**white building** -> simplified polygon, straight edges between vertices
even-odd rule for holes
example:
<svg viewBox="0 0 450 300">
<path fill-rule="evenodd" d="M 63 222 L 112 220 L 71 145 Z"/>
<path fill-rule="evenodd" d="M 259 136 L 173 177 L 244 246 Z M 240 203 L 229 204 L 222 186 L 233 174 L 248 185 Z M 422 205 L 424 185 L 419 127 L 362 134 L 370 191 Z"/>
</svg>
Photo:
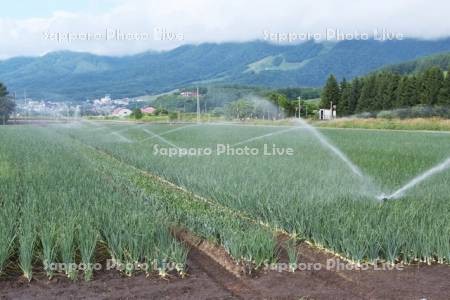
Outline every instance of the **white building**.
<svg viewBox="0 0 450 300">
<path fill-rule="evenodd" d="M 105 95 L 105 97 L 99 99 L 95 99 L 94 102 L 95 105 L 110 105 L 112 102 L 111 97 L 109 95 Z"/>
<path fill-rule="evenodd" d="M 123 98 L 125 99 L 120 99 L 112 100 L 112 103 L 116 105 L 126 106 L 129 105 L 129 101 L 130 102 L 128 98 Z"/>
<path fill-rule="evenodd" d="M 326 109 L 320 109 L 319 112 L 319 119 L 322 120 L 331 120 L 336 118 L 336 110 Z"/>
</svg>

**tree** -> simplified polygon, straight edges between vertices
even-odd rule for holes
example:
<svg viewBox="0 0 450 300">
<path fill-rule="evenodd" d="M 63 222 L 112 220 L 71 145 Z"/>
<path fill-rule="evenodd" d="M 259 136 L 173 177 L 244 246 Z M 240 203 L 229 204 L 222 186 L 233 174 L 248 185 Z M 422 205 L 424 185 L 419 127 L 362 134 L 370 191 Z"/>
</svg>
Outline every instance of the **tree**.
<svg viewBox="0 0 450 300">
<path fill-rule="evenodd" d="M 383 72 L 383 73 L 378 74 L 376 78 L 376 103 L 373 104 L 373 110 L 380 110 L 384 109 L 384 107 L 388 106 L 388 102 L 390 101 L 389 96 L 390 98 L 389 91 L 389 76 L 388 74 Z"/>
<path fill-rule="evenodd" d="M 436 67 L 432 67 L 417 75 L 400 75 L 396 73 L 388 72 L 379 72 L 370 74 L 361 79 L 356 77 L 349 83 L 344 79 L 340 85 L 341 96 L 338 108 L 338 112 L 342 115 L 348 115 L 363 112 L 376 112 L 382 110 L 388 110 L 396 108 L 403 108 L 416 106 L 417 104 L 450 106 L 450 75 L 444 75 L 443 71 Z"/>
<path fill-rule="evenodd" d="M 437 67 L 432 67 L 426 70 L 421 79 L 421 100 L 422 104 L 429 105 L 435 105 L 438 101 L 438 97 L 444 82 L 444 78 L 443 73 L 441 69 Z"/>
<path fill-rule="evenodd" d="M 240 100 L 228 103 L 225 107 L 225 116 L 229 119 L 238 119 L 242 120 L 248 117 L 251 117 L 254 110 L 254 107 L 252 103 L 247 101 L 243 99 L 240 99 Z"/>
<path fill-rule="evenodd" d="M 341 94 L 341 98 L 339 101 L 339 106 L 337 107 L 337 111 L 339 115 L 346 116 L 352 114 L 350 107 L 350 101 L 352 93 L 352 85 L 346 81 L 345 77 L 340 86 Z"/>
<path fill-rule="evenodd" d="M 320 107 L 323 108 L 329 108 L 331 104 L 331 101 L 334 105 L 338 105 L 338 103 L 340 99 L 340 89 L 337 81 L 334 75 L 332 73 L 327 80 L 326 84 L 323 90 L 321 97 Z"/>
<path fill-rule="evenodd" d="M 356 111 L 359 99 L 360 99 L 363 84 L 360 78 L 354 78 L 351 84 L 351 94 L 349 100 L 349 114 L 354 114 Z"/>
<path fill-rule="evenodd" d="M 134 109 L 131 115 L 131 117 L 135 118 L 136 119 L 142 119 L 143 115 L 142 111 L 140 110 L 142 109 L 137 108 L 135 109 Z"/>
<path fill-rule="evenodd" d="M 394 108 L 396 100 L 397 100 L 398 94 L 399 83 L 402 77 L 400 75 L 391 73 L 387 73 L 385 76 L 386 91 L 382 100 L 381 104 L 381 108 L 384 110 L 389 110 L 393 108 Z"/>
<path fill-rule="evenodd" d="M 450 104 L 450 67 L 449 69 L 443 83 L 439 93 L 438 100 L 438 104 L 440 105 L 444 105 L 449 106 Z"/>
<path fill-rule="evenodd" d="M 415 76 L 411 77 L 405 76 L 400 79 L 397 94 L 397 98 L 394 104 L 394 106 L 398 108 L 401 107 L 408 107 L 416 105 L 420 103 L 419 96 L 417 86 L 417 79 Z"/>
<path fill-rule="evenodd" d="M 305 110 L 305 116 L 307 117 L 311 115 L 313 115 L 317 112 L 319 108 L 318 109 L 318 104 L 315 104 L 317 103 L 311 101 L 307 101 L 305 104 L 304 108 Z"/>
<path fill-rule="evenodd" d="M 417 76 L 413 76 L 409 78 L 408 83 L 408 94 L 410 98 L 409 103 L 410 106 L 414 106 L 420 104 L 420 100 L 419 87 L 420 82 Z"/>
<path fill-rule="evenodd" d="M 9 93 L 5 85 L 3 85 L 0 81 L 0 97 L 3 97 L 8 95 Z"/>
<path fill-rule="evenodd" d="M 358 104 L 356 110 L 358 112 L 362 112 L 373 111 L 377 110 L 377 84 L 376 75 L 370 75 L 366 78 L 365 78 L 363 86 L 361 92 L 360 99 L 358 100 Z"/>
<path fill-rule="evenodd" d="M 299 99 L 297 98 L 300 97 L 305 100 L 312 99 L 320 98 L 320 89 L 316 88 L 283 88 L 281 89 L 277 89 L 276 92 L 285 95 L 288 99 L 293 100 Z"/>
<path fill-rule="evenodd" d="M 1 122 L 4 126 L 8 120 L 11 113 L 13 112 L 15 108 L 15 104 L 13 100 L 8 95 L 9 93 L 6 87 L 6 86 L 1 83 L 0 84 L 0 116 Z"/>
<path fill-rule="evenodd" d="M 281 111 L 283 112 L 285 116 L 291 116 L 295 110 L 295 109 L 292 104 L 287 98 L 284 94 L 276 93 L 277 92 L 273 92 L 269 94 L 269 101 L 273 103 L 277 108 L 277 118 L 281 117 Z"/>
<path fill-rule="evenodd" d="M 154 113 L 154 114 L 158 116 L 163 115 L 168 115 L 168 113 L 169 113 L 167 109 L 163 108 L 157 108 Z"/>
<path fill-rule="evenodd" d="M 178 113 L 176 112 L 170 112 L 168 116 L 170 121 L 174 121 L 178 119 Z"/>
<path fill-rule="evenodd" d="M 280 94 L 278 98 L 278 104 L 282 111 L 284 115 L 284 116 L 289 117 L 293 115 L 295 111 L 295 109 L 292 104 L 293 103 L 289 101 L 285 95 Z"/>
</svg>

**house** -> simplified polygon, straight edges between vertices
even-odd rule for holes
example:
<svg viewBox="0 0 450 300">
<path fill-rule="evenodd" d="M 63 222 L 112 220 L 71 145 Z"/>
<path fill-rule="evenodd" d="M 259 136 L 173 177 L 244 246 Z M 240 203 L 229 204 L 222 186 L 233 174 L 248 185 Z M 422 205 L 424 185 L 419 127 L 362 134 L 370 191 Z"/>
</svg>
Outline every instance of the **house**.
<svg viewBox="0 0 450 300">
<path fill-rule="evenodd" d="M 99 106 L 104 106 L 112 104 L 112 101 L 110 96 L 109 95 L 105 95 L 105 97 L 99 99 L 95 99 L 94 101 L 94 105 Z"/>
<path fill-rule="evenodd" d="M 132 111 L 126 108 L 117 108 L 113 110 L 111 115 L 115 117 L 124 117 L 128 116 L 132 114 Z"/>
<path fill-rule="evenodd" d="M 122 98 L 124 99 L 120 99 L 112 100 L 112 103 L 116 105 L 126 106 L 130 104 L 129 98 Z"/>
<path fill-rule="evenodd" d="M 147 114 L 151 114 L 155 113 L 156 109 L 154 107 L 148 106 L 150 107 L 141 108 L 141 112 Z"/>
<path fill-rule="evenodd" d="M 319 112 L 319 119 L 322 120 L 331 120 L 336 118 L 336 110 L 326 109 L 320 109 Z"/>
</svg>

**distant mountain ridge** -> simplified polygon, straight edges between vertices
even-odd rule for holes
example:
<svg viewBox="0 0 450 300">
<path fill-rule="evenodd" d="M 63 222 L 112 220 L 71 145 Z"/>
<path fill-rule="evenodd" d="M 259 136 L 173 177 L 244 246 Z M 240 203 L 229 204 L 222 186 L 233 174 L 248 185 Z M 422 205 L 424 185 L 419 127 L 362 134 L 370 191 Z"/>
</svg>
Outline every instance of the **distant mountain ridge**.
<svg viewBox="0 0 450 300">
<path fill-rule="evenodd" d="M 113 57 L 66 51 L 53 52 L 40 57 L 17 57 L 0 62 L 0 82 L 4 82 L 10 90 L 22 94 L 25 89 L 29 97 L 53 100 L 82 100 L 110 94 L 113 98 L 130 97 L 163 92 L 195 83 L 224 83 L 278 87 L 321 86 L 331 72 L 339 78 L 345 77 L 348 79 L 369 73 L 386 65 L 398 63 L 441 52 L 450 51 L 450 38 L 430 41 L 412 39 L 380 42 L 372 40 L 366 41 L 345 41 L 337 43 L 321 43 L 309 42 L 293 45 L 278 45 L 260 41 L 237 43 L 206 43 L 198 45 L 185 45 L 166 52 L 147 52 L 135 55 L 119 57 Z"/>
<path fill-rule="evenodd" d="M 397 64 L 389 65 L 382 68 L 381 67 L 381 71 L 393 72 L 404 75 L 405 74 L 413 74 L 420 73 L 426 70 L 431 67 L 438 67 L 443 70 L 448 71 L 450 64 L 450 52 L 445 53 L 441 53 L 419 58 L 415 60 L 405 62 Z"/>
</svg>

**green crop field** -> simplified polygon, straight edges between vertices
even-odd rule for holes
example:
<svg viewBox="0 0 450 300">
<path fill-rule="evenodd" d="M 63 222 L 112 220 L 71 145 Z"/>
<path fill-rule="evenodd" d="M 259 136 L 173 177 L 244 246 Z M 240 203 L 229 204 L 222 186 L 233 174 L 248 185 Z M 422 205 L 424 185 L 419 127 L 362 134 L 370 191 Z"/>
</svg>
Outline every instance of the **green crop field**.
<svg viewBox="0 0 450 300">
<path fill-rule="evenodd" d="M 1 184 L 0 271 L 18 267 L 30 278 L 34 264 L 42 265 L 45 261 L 94 263 L 108 256 L 125 266 L 156 262 L 158 272 L 163 276 L 168 272 L 165 263 L 176 263 L 178 272 L 183 275 L 187 249 L 170 235 L 170 229 L 176 227 L 187 228 L 199 236 L 222 245 L 234 259 L 256 269 L 265 262 L 276 260 L 275 238 L 272 231 L 247 219 L 252 219 L 296 235 L 360 263 L 386 261 L 393 263 L 418 261 L 446 263 L 450 262 L 450 208 L 449 193 L 450 171 L 443 169 L 408 189 L 399 198 L 381 202 L 377 196 L 392 194 L 415 177 L 446 160 L 450 155 L 450 133 L 437 133 L 326 129 L 321 129 L 320 134 L 337 147 L 360 169 L 363 176 L 357 174 L 310 130 L 303 126 L 280 127 L 221 124 L 162 124 L 154 125 L 83 122 L 63 125 L 49 125 L 45 127 L 11 126 L 0 128 L 0 174 Z M 192 193 L 177 193 L 162 182 L 149 179 L 142 171 L 161 177 L 188 191 L 207 199 L 209 203 L 199 201 Z M 240 155 L 235 149 L 247 147 L 255 152 Z M 132 266 L 123 271 L 129 275 L 136 271 Z M 85 277 L 90 280 L 93 270 L 86 270 Z M 230 146 L 217 152 L 217 145 Z M 292 155 L 286 154 L 285 149 L 292 149 Z M 212 153 L 199 153 L 210 148 Z M 76 277 L 68 269 L 67 276 Z M 180 156 L 189 149 L 192 153 Z"/>
<path fill-rule="evenodd" d="M 15 127 L 0 128 L 0 177 L 1 181 L 0 190 L 0 272 L 5 273 L 20 271 L 31 281 L 34 267 L 41 267 L 50 278 L 57 272 L 64 273 L 74 281 L 80 273 L 78 265 L 83 264 L 84 278 L 90 281 L 96 263 L 103 263 L 107 258 L 123 273 L 130 276 L 136 272 L 157 273 L 164 278 L 170 272 L 184 276 L 187 248 L 170 235 L 170 230 L 177 227 L 186 228 L 194 232 L 200 237 L 224 244 L 236 260 L 255 267 L 274 258 L 274 238 L 272 233 L 246 221 L 237 219 L 229 213 L 192 199 L 189 195 L 175 192 L 169 188 L 147 178 L 129 166 L 123 164 L 49 128 Z M 253 232 L 252 236 L 244 236 L 244 227 L 247 232 Z M 77 270 L 70 268 L 77 265 Z"/>
</svg>

